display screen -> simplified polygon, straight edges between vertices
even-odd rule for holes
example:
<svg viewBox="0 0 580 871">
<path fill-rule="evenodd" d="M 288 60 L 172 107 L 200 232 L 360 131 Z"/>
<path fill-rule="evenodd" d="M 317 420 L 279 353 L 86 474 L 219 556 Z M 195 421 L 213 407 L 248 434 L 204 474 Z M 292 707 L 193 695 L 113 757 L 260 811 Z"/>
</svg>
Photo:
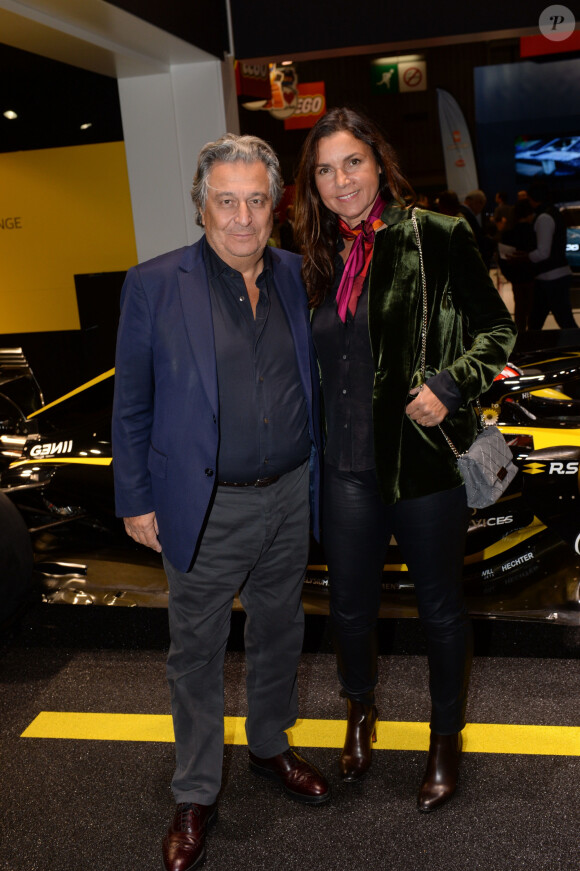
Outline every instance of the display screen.
<svg viewBox="0 0 580 871">
<path fill-rule="evenodd" d="M 535 182 L 543 182 L 547 184 L 555 201 L 570 201 L 580 198 L 580 133 L 572 135 L 564 135 L 545 137 L 517 137 L 515 145 L 515 167 L 518 186 L 525 188 Z"/>
<path fill-rule="evenodd" d="M 568 262 L 574 273 L 580 273 L 580 227 L 569 227 L 567 230 L 567 243 L 566 252 Z"/>
</svg>

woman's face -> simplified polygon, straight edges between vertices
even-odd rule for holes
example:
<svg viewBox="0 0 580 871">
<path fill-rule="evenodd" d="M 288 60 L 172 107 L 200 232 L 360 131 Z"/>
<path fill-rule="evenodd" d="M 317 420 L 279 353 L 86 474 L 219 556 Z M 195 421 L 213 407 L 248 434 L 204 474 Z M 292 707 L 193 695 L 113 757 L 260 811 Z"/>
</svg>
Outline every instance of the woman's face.
<svg viewBox="0 0 580 871">
<path fill-rule="evenodd" d="M 315 177 L 316 187 L 325 206 L 340 217 L 352 228 L 368 217 L 378 193 L 380 181 L 379 168 L 371 149 L 367 144 L 356 138 L 348 131 L 342 130 L 319 140 Z"/>
</svg>

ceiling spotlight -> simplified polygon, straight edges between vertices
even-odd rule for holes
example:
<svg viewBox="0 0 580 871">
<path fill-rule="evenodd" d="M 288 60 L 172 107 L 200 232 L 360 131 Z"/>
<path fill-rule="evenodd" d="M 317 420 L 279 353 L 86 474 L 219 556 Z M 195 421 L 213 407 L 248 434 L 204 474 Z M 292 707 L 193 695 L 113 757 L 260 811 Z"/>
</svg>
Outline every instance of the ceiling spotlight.
<svg viewBox="0 0 580 871">
<path fill-rule="evenodd" d="M 291 60 L 286 60 L 281 62 L 281 66 L 285 66 L 290 65 L 294 62 Z"/>
<path fill-rule="evenodd" d="M 8 110 L 3 113 L 4 117 L 8 119 L 9 120 L 13 120 L 17 118 L 17 113 L 11 110 Z"/>
<path fill-rule="evenodd" d="M 84 123 L 80 125 L 80 129 L 83 130 L 89 129 L 92 125 L 92 122 L 87 122 L 89 123 Z"/>
</svg>

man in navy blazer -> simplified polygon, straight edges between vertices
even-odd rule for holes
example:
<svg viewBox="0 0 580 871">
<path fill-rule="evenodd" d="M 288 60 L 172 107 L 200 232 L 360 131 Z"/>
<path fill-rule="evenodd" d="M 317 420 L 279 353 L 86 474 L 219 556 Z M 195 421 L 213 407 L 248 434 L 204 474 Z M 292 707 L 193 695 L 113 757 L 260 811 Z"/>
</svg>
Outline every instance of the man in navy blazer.
<svg viewBox="0 0 580 871">
<path fill-rule="evenodd" d="M 297 255 L 268 247 L 274 209 L 283 190 L 279 166 L 271 147 L 257 137 L 227 135 L 201 149 L 192 194 L 198 221 L 206 230 L 202 241 L 129 269 L 123 289 L 117 351 L 113 430 L 116 507 L 131 538 L 162 553 L 169 584 L 170 648 L 167 665 L 176 745 L 176 770 L 171 784 L 177 807 L 162 846 L 166 871 L 187 871 L 204 861 L 206 828 L 214 819 L 221 782 L 224 734 L 223 665 L 233 600 L 238 591 L 247 616 L 245 629 L 248 711 L 246 726 L 251 771 L 279 782 L 290 797 L 308 804 L 321 804 L 329 798 L 328 785 L 320 772 L 289 747 L 286 731 L 298 717 L 296 673 L 303 637 L 301 590 L 307 564 L 309 527 L 318 530 L 319 451 L 318 375 L 310 333 L 307 304 Z"/>
</svg>

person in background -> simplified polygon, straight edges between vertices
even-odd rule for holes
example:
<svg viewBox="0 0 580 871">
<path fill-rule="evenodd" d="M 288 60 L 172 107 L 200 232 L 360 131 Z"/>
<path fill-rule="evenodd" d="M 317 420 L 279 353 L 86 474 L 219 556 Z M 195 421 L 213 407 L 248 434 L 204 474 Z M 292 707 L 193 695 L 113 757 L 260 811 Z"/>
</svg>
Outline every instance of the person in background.
<svg viewBox="0 0 580 871">
<path fill-rule="evenodd" d="M 456 217 L 460 214 L 460 205 L 458 197 L 454 190 L 444 190 L 436 197 L 436 210 L 441 214 Z"/>
<path fill-rule="evenodd" d="M 280 242 L 280 246 L 282 249 L 298 253 L 298 249 L 295 242 L 294 225 L 294 204 L 290 204 L 286 207 L 285 214 L 285 221 L 281 223 L 279 228 Z"/>
<path fill-rule="evenodd" d="M 503 191 L 498 191 L 495 196 L 496 206 L 494 210 L 492 220 L 495 230 L 500 233 L 512 228 L 514 220 L 513 213 L 514 206 L 508 202 L 508 194 Z"/>
<path fill-rule="evenodd" d="M 482 224 L 485 206 L 487 201 L 485 193 L 480 190 L 474 190 L 466 195 L 463 202 L 459 207 L 459 214 L 463 216 L 467 221 L 473 233 L 482 258 L 487 269 L 489 270 L 491 265 L 495 249 L 495 245 L 493 241 L 486 233 Z"/>
<path fill-rule="evenodd" d="M 318 377 L 299 256 L 267 247 L 274 211 L 282 191 L 280 167 L 271 147 L 257 137 L 228 134 L 202 148 L 191 194 L 205 235 L 196 244 L 165 254 L 129 270 L 123 289 L 117 350 L 113 418 L 113 452 L 117 511 L 132 539 L 162 553 L 169 589 L 170 648 L 167 663 L 175 737 L 176 767 L 171 786 L 177 806 L 162 846 L 165 871 L 184 871 L 203 863 L 207 828 L 215 818 L 222 773 L 224 733 L 223 664 L 236 592 L 247 614 L 245 629 L 248 712 L 246 723 L 250 769 L 257 775 L 277 781 L 292 799 L 315 806 L 330 798 L 324 776 L 289 746 L 286 730 L 294 724 L 298 713 L 296 672 L 303 641 L 304 617 L 300 596 L 308 558 L 310 516 L 316 534 L 319 442 Z"/>
<path fill-rule="evenodd" d="M 324 468 L 323 542 L 329 570 L 331 619 L 340 682 L 347 699 L 347 731 L 339 765 L 342 780 L 354 783 L 368 771 L 378 718 L 375 696 L 378 673 L 376 633 L 384 558 L 393 533 L 414 582 L 421 622 L 427 638 L 431 702 L 430 741 L 426 770 L 418 795 L 418 810 L 430 813 L 450 799 L 457 787 L 472 649 L 472 633 L 462 593 L 463 551 L 468 518 L 465 489 L 456 460 L 437 425 L 443 423 L 460 451 L 466 450 L 477 433 L 477 416 L 471 404 L 503 368 L 514 340 L 515 327 L 478 254 L 473 236 L 463 220 L 417 209 L 416 218 L 421 240 L 428 295 L 425 380 L 421 374 L 422 294 L 419 251 L 407 197 L 412 194 L 390 145 L 372 120 L 348 108 L 333 108 L 314 125 L 303 146 L 296 182 L 296 232 L 304 252 L 303 275 L 313 310 L 313 337 L 320 365 L 327 434 Z"/>
<path fill-rule="evenodd" d="M 536 247 L 526 255 L 528 259 L 535 266 L 536 274 L 533 292 L 533 303 L 530 318 L 530 329 L 541 330 L 547 317 L 551 311 L 560 329 L 578 328 L 571 308 L 570 293 L 572 272 L 566 256 L 566 245 L 567 233 L 565 221 L 558 209 L 551 201 L 547 186 L 541 183 L 536 183 L 531 186 L 528 192 L 528 198 L 537 215 L 534 224 Z"/>
<path fill-rule="evenodd" d="M 533 305 L 534 267 L 526 255 L 536 247 L 536 237 L 532 226 L 535 216 L 534 210 L 528 199 L 521 199 L 516 202 L 513 208 L 513 214 L 514 222 L 512 228 L 501 233 L 498 249 L 500 270 L 506 279 L 511 282 L 514 300 L 514 319 L 518 332 L 525 332 L 529 327 L 529 321 Z"/>
</svg>

